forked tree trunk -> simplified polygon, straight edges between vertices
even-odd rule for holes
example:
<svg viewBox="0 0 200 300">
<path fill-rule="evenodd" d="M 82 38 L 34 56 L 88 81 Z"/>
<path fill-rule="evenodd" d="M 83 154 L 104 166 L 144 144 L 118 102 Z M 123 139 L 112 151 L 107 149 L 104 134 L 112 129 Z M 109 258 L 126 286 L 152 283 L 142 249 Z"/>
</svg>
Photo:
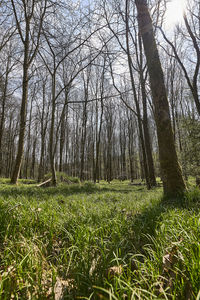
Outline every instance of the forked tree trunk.
<svg viewBox="0 0 200 300">
<path fill-rule="evenodd" d="M 142 37 L 147 62 L 153 101 L 155 113 L 155 119 L 156 123 L 158 140 L 160 164 L 164 190 L 164 195 L 175 197 L 180 193 L 184 192 L 186 188 L 182 175 L 182 172 L 178 160 L 174 142 L 169 110 L 169 106 L 164 81 L 164 77 L 153 31 L 152 21 L 148 9 L 146 0 L 135 0 L 138 13 L 138 22 L 140 33 Z"/>
</svg>

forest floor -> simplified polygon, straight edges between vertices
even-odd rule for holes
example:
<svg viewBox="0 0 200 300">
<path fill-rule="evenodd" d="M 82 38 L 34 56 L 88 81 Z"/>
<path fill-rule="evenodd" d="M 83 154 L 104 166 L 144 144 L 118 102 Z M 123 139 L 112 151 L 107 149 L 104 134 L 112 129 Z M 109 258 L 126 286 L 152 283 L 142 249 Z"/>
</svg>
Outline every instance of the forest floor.
<svg viewBox="0 0 200 300">
<path fill-rule="evenodd" d="M 0 299 L 89 299 L 196 299 L 200 299 L 199 287 L 200 283 L 200 212 L 200 191 L 191 185 L 184 198 L 174 201 L 164 202 L 162 198 L 162 188 L 158 187 L 149 191 L 143 186 L 131 186 L 128 181 L 124 182 L 114 181 L 110 184 L 104 182 L 95 185 L 89 182 L 84 184 L 62 185 L 55 188 L 39 188 L 34 184 L 28 184 L 24 181 L 17 186 L 8 185 L 8 180 L 0 179 Z"/>
</svg>

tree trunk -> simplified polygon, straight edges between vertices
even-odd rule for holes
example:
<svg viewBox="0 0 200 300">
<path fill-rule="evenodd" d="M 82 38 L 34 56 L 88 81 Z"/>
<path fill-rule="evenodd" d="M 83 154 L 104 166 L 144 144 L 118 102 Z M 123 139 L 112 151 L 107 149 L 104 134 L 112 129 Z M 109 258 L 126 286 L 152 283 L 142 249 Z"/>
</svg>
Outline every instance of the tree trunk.
<svg viewBox="0 0 200 300">
<path fill-rule="evenodd" d="M 32 161 L 30 173 L 30 176 L 33 180 L 35 177 L 35 170 L 36 154 L 36 150 L 37 138 L 38 140 L 37 136 L 36 136 L 33 143 L 32 159 Z"/>
<path fill-rule="evenodd" d="M 2 147 L 2 143 L 4 131 L 5 117 L 5 110 L 7 95 L 8 81 L 9 69 L 10 61 L 10 57 L 8 57 L 8 59 L 6 67 L 6 75 L 5 80 L 3 93 L 2 98 L 2 109 L 1 113 L 0 128 L 0 176 L 2 175 L 3 163 L 3 159 L 2 159 L 3 154 Z"/>
<path fill-rule="evenodd" d="M 182 175 L 182 172 L 179 164 L 175 147 L 169 111 L 169 106 L 164 81 L 164 77 L 153 31 L 152 21 L 148 9 L 146 0 L 135 0 L 138 13 L 138 22 L 140 33 L 142 37 L 148 68 L 153 101 L 155 113 L 155 118 L 157 130 L 160 164 L 162 176 L 164 192 L 164 195 L 168 196 L 175 197 L 180 193 L 184 192 L 186 188 Z"/>
<path fill-rule="evenodd" d="M 49 146 L 50 150 L 50 161 L 52 177 L 52 185 L 55 186 L 56 186 L 57 182 L 56 175 L 55 167 L 54 156 L 54 129 L 55 121 L 56 101 L 55 97 L 56 89 L 56 83 L 55 72 L 52 75 L 52 110 L 51 119 L 50 136 L 50 142 Z M 53 69 L 55 70 L 55 68 Z"/>
<path fill-rule="evenodd" d="M 64 116 L 60 116 L 62 117 L 61 123 L 60 138 L 60 153 L 59 168 L 59 172 L 62 172 L 63 170 L 63 153 L 65 138 L 65 120 Z"/>
<path fill-rule="evenodd" d="M 100 178 L 99 165 L 100 146 L 101 136 L 102 125 L 103 115 L 103 102 L 101 99 L 101 111 L 100 122 L 98 135 L 96 141 L 96 158 L 94 175 L 94 183 L 99 182 Z"/>
<path fill-rule="evenodd" d="M 23 88 L 22 95 L 22 99 L 20 115 L 20 128 L 18 146 L 17 156 L 16 158 L 15 165 L 11 179 L 11 183 L 13 184 L 17 184 L 17 182 L 19 175 L 21 167 L 23 154 L 24 148 L 24 141 L 26 126 L 27 105 L 28 95 L 28 73 L 29 61 L 28 63 L 29 57 L 29 28 L 27 28 L 25 45 L 24 53 L 23 72 L 23 85 L 22 90 Z M 29 27 L 28 24 L 27 27 Z"/>
<path fill-rule="evenodd" d="M 30 156 L 31 140 L 31 133 L 32 117 L 32 112 L 33 102 L 33 98 L 32 96 L 31 103 L 29 118 L 28 132 L 27 143 L 27 148 L 25 152 L 25 159 L 24 166 L 24 170 L 23 174 L 26 179 L 28 178 L 28 170 L 30 157 L 28 156 Z"/>
<path fill-rule="evenodd" d="M 149 177 L 150 185 L 152 186 L 156 186 L 156 180 L 154 168 L 154 164 L 153 160 L 151 144 L 150 139 L 149 129 L 148 125 L 147 108 L 147 103 L 145 86 L 145 82 L 143 76 L 143 74 L 140 74 L 142 96 L 143 108 L 143 127 L 145 144 L 146 154 L 148 165 Z"/>
<path fill-rule="evenodd" d="M 83 119 L 82 124 L 81 141 L 81 153 L 80 170 L 80 180 L 81 182 L 84 181 L 84 173 L 85 157 L 85 150 L 86 136 L 87 116 L 87 96 L 86 94 L 85 102 L 83 110 Z"/>
<path fill-rule="evenodd" d="M 143 163 L 145 176 L 147 188 L 150 189 L 151 187 L 150 183 L 149 176 L 147 161 L 146 153 L 145 148 L 144 138 L 142 126 L 142 122 L 140 108 L 138 99 L 136 91 L 135 83 L 134 78 L 132 67 L 132 58 L 130 53 L 129 40 L 129 26 L 128 7 L 128 0 L 126 2 L 126 38 L 127 54 L 129 70 L 130 74 L 131 84 L 134 96 L 134 98 L 136 109 L 137 114 L 138 122 L 139 135 L 141 144 L 143 160 Z"/>
</svg>

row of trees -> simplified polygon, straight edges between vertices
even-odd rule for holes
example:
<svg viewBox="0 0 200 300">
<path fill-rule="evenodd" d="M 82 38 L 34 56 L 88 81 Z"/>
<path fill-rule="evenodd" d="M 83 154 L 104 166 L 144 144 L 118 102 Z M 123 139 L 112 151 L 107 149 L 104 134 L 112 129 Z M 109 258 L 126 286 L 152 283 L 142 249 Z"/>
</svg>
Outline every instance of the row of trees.
<svg viewBox="0 0 200 300">
<path fill-rule="evenodd" d="M 195 0 L 189 3 L 183 24 L 176 27 L 174 31 L 169 33 L 164 30 L 166 1 L 131 0 L 120 1 L 104 0 L 91 3 L 70 1 L 31 0 L 9 1 L 1 0 L 0 4 L 1 16 L 1 26 L 0 57 L 1 63 L 0 86 L 0 176 L 11 177 L 11 183 L 17 183 L 18 177 L 43 179 L 45 173 L 52 171 L 52 183 L 56 186 L 56 170 L 63 171 L 72 176 L 79 176 L 81 180 L 91 179 L 95 182 L 103 178 L 109 182 L 114 178 L 145 178 L 148 189 L 156 185 L 156 176 L 161 176 L 165 194 L 174 194 L 186 190 L 178 160 L 179 155 L 185 177 L 193 172 L 198 172 L 199 162 L 198 134 L 200 109 L 199 88 L 200 51 L 199 46 L 200 20 L 200 4 Z"/>
</svg>

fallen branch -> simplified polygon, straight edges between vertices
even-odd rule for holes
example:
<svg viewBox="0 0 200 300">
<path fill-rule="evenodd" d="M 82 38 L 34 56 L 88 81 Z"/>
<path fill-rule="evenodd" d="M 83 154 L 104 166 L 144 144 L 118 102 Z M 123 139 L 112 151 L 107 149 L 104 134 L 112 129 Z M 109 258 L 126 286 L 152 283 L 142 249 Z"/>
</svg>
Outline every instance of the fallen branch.
<svg viewBox="0 0 200 300">
<path fill-rule="evenodd" d="M 51 186 L 51 184 L 52 178 L 51 178 L 47 180 L 46 181 L 41 183 L 36 186 L 38 187 L 47 187 Z"/>
</svg>

